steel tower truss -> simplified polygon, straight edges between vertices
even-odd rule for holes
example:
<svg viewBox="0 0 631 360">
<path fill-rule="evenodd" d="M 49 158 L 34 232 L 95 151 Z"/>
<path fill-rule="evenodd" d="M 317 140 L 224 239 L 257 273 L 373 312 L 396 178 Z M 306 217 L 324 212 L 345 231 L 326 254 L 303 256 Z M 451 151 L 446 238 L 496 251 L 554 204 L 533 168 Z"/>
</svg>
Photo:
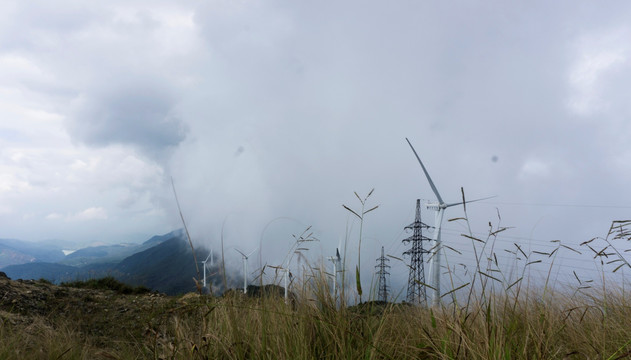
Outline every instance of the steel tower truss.
<svg viewBox="0 0 631 360">
<path fill-rule="evenodd" d="M 424 263 L 424 254 L 428 254 L 429 250 L 424 249 L 423 244 L 424 241 L 431 241 L 430 238 L 423 236 L 423 230 L 430 227 L 421 221 L 420 200 L 416 200 L 416 214 L 414 223 L 404 228 L 412 230 L 412 236 L 402 240 L 404 244 L 411 243 L 411 248 L 402 254 L 410 256 L 410 262 L 408 284 L 406 302 L 414 304 L 427 304 L 427 297 L 425 284 Z"/>
<path fill-rule="evenodd" d="M 378 279 L 378 301 L 388 302 L 388 292 L 389 288 L 386 281 L 386 275 L 390 274 L 386 269 L 391 267 L 385 263 L 391 260 L 384 256 L 384 248 L 382 245 L 381 253 L 381 257 L 377 258 L 378 265 L 374 266 L 378 269 L 377 273 Z"/>
</svg>

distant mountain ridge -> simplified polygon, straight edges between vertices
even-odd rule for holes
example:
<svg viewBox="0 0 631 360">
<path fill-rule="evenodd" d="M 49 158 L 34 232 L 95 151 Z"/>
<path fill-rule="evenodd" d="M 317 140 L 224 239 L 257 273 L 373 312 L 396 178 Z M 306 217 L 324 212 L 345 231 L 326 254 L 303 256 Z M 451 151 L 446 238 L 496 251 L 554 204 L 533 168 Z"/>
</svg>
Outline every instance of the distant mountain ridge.
<svg viewBox="0 0 631 360">
<path fill-rule="evenodd" d="M 13 239 L 0 239 L 0 269 L 7 266 L 12 265 L 39 261 L 42 262 L 56 262 L 62 260 L 65 256 L 61 248 L 57 246 L 49 244 L 30 242 Z"/>
<path fill-rule="evenodd" d="M 145 250 L 132 255 L 121 261 L 114 269 L 113 275 L 122 281 L 134 286 L 143 285 L 155 290 L 169 294 L 197 291 L 193 278 L 197 277 L 197 273 L 191 250 L 186 240 L 181 237 L 173 237 Z M 198 248 L 195 253 L 201 254 Z"/>
<path fill-rule="evenodd" d="M 114 245 L 89 248 L 78 250 L 78 255 L 70 254 L 60 261 L 54 262 L 31 262 L 23 264 L 6 266 L 0 270 L 6 273 L 11 279 L 44 279 L 56 283 L 112 276 L 121 281 L 135 286 L 142 285 L 154 290 L 171 295 L 197 291 L 194 279 L 198 276 L 191 249 L 182 231 L 178 230 L 164 235 L 155 236 L 139 245 L 133 246 Z M 207 270 L 208 281 L 218 285 L 223 283 L 220 277 L 219 265 Z M 203 248 L 199 248 L 195 250 L 198 259 L 205 258 L 209 251 Z M 237 278 L 232 286 L 236 286 L 242 281 Z"/>
<path fill-rule="evenodd" d="M 140 244 L 121 244 L 97 246 L 80 249 L 66 256 L 60 263 L 75 266 L 81 266 L 98 263 L 118 263 L 127 257 L 150 248 L 163 242 L 171 238 L 180 237 L 184 235 L 182 230 L 176 230 L 166 234 L 154 236 L 148 240 Z"/>
</svg>

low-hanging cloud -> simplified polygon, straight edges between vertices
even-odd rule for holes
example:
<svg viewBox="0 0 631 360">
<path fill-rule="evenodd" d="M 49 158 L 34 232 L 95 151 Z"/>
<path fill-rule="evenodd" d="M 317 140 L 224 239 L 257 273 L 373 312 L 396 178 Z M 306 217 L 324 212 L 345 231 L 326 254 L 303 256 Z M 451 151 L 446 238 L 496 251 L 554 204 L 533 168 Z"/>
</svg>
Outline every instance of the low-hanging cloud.
<svg viewBox="0 0 631 360">
<path fill-rule="evenodd" d="M 161 155 L 166 150 L 177 146 L 186 136 L 186 126 L 177 116 L 175 112 L 176 98 L 165 88 L 169 85 L 142 80 L 109 87 L 104 90 L 88 92 L 78 99 L 76 112 L 68 122 L 68 129 L 71 135 L 80 142 L 93 146 L 105 146 L 113 144 L 119 144 L 136 146 L 145 153 L 154 157 Z"/>
</svg>

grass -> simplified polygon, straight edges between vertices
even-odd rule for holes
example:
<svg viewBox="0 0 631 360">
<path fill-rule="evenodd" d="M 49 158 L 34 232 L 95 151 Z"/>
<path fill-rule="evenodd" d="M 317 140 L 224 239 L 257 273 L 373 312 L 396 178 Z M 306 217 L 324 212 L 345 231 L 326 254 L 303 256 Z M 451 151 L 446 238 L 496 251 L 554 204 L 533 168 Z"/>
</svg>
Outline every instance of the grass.
<svg viewBox="0 0 631 360">
<path fill-rule="evenodd" d="M 631 299 L 623 287 L 611 282 L 601 288 L 588 287 L 577 277 L 579 287 L 552 285 L 552 264 L 542 282 L 529 281 L 528 270 L 541 265 L 532 253 L 526 253 L 518 244 L 514 250 L 516 268 L 509 272 L 502 270 L 495 253 L 497 235 L 507 228 L 490 226 L 487 237 L 481 240 L 468 233 L 475 251 L 475 271 L 458 286 L 451 271 L 445 276 L 452 281 L 452 291 L 444 293 L 441 305 L 435 308 L 378 302 L 367 302 L 352 306 L 339 306 L 339 299 L 331 295 L 330 276 L 317 267 L 305 266 L 301 279 L 293 279 L 291 301 L 285 302 L 279 292 L 269 292 L 267 296 L 253 297 L 234 291 L 223 297 L 216 297 L 193 294 L 168 298 L 122 314 L 105 311 L 98 297 L 90 297 L 95 313 L 70 312 L 63 316 L 54 313 L 22 319 L 26 315 L 0 311 L 0 359 L 41 358 L 60 359 L 420 359 L 622 359 L 631 357 Z M 584 243 L 603 264 L 603 279 L 607 262 L 615 267 L 612 272 L 629 265 L 619 244 L 631 239 L 631 222 L 613 222 L 608 235 L 600 241 L 605 248 L 597 248 L 595 240 Z M 123 285 L 108 278 L 64 285 L 86 288 L 116 290 L 116 299 L 108 297 L 103 302 L 142 303 L 143 295 L 130 296 Z M 557 253 L 568 246 L 558 243 L 554 250 L 533 253 L 548 257 L 553 265 Z M 296 238 L 295 252 L 313 238 L 308 229 Z M 95 323 L 110 327 L 106 337 L 89 329 Z M 360 219 L 368 212 L 362 209 Z"/>
<path fill-rule="evenodd" d="M 160 344 L 152 349 L 169 349 L 170 353 L 151 353 L 158 357 L 183 358 L 338 359 L 410 359 L 425 358 L 448 359 L 619 359 L 631 357 L 631 300 L 623 288 L 613 283 L 599 290 L 586 286 L 559 288 L 551 285 L 552 265 L 560 249 L 576 251 L 559 242 L 553 251 L 527 253 L 517 244 L 514 253 L 522 266 L 508 274 L 501 269 L 495 255 L 496 237 L 507 228 L 491 225 L 486 239 L 477 239 L 469 232 L 475 251 L 476 263 L 472 278 L 463 285 L 453 285 L 454 291 L 445 293 L 441 306 L 432 308 L 370 302 L 351 307 L 337 307 L 337 299 L 330 295 L 328 276 L 322 271 L 309 267 L 310 273 L 303 275 L 302 284 L 294 284 L 294 289 L 301 289 L 294 302 L 287 304 L 274 296 L 256 299 L 236 295 L 228 298 L 200 298 L 200 302 L 190 307 L 190 314 L 172 319 Z M 621 268 L 618 263 L 627 264 L 622 251 L 617 251 L 614 241 L 628 238 L 629 234 L 619 222 L 614 222 L 604 241 L 607 247 L 597 250 L 591 248 L 596 256 L 607 257 L 607 262 L 616 264 L 614 272 Z M 532 253 L 552 259 L 544 280 L 532 286 L 528 279 L 528 270 L 540 263 Z M 298 236 L 297 245 L 305 237 Z M 631 226 L 631 222 L 621 223 Z"/>
<path fill-rule="evenodd" d="M 300 294 L 295 302 L 287 304 L 278 296 L 258 298 L 246 297 L 236 292 L 231 296 L 218 298 L 193 294 L 169 299 L 166 304 L 149 312 L 123 318 L 113 315 L 107 324 L 113 328 L 106 341 L 77 326 L 77 322 L 89 322 L 85 314 L 34 317 L 27 325 L 13 325 L 9 317 L 3 319 L 0 329 L 0 358 L 55 358 L 78 359 L 103 358 L 204 359 L 339 359 L 409 359 L 426 358 L 449 359 L 552 359 L 577 358 L 621 359 L 631 355 L 631 298 L 619 291 L 608 291 L 605 298 L 594 293 L 589 296 L 574 295 L 570 292 L 549 292 L 544 299 L 541 291 L 523 289 L 518 297 L 505 294 L 487 295 L 485 302 L 471 301 L 467 307 L 453 304 L 432 309 L 400 304 L 365 303 L 360 306 L 336 309 L 333 299 L 322 293 L 319 302 Z M 140 318 L 146 328 L 142 334 L 133 336 L 121 329 Z M 106 321 L 107 315 L 100 315 L 99 321 Z"/>
</svg>

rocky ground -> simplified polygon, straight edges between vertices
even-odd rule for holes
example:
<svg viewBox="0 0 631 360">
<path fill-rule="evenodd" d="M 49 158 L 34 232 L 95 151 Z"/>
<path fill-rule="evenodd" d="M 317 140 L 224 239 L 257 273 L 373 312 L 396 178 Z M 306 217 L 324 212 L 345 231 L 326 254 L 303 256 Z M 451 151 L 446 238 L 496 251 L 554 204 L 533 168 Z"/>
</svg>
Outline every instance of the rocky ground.
<svg viewBox="0 0 631 360">
<path fill-rule="evenodd" d="M 10 328 L 14 331 L 20 331 L 29 327 L 34 323 L 42 324 L 53 329 L 63 326 L 70 326 L 83 338 L 89 338 L 91 343 L 106 345 L 116 341 L 141 342 L 158 333 L 167 317 L 179 311 L 183 311 L 199 296 L 192 294 L 176 298 L 156 293 L 148 293 L 140 295 L 123 295 L 111 290 L 95 290 L 53 285 L 45 281 L 23 280 L 11 280 L 0 272 L 0 325 L 3 329 Z"/>
</svg>

